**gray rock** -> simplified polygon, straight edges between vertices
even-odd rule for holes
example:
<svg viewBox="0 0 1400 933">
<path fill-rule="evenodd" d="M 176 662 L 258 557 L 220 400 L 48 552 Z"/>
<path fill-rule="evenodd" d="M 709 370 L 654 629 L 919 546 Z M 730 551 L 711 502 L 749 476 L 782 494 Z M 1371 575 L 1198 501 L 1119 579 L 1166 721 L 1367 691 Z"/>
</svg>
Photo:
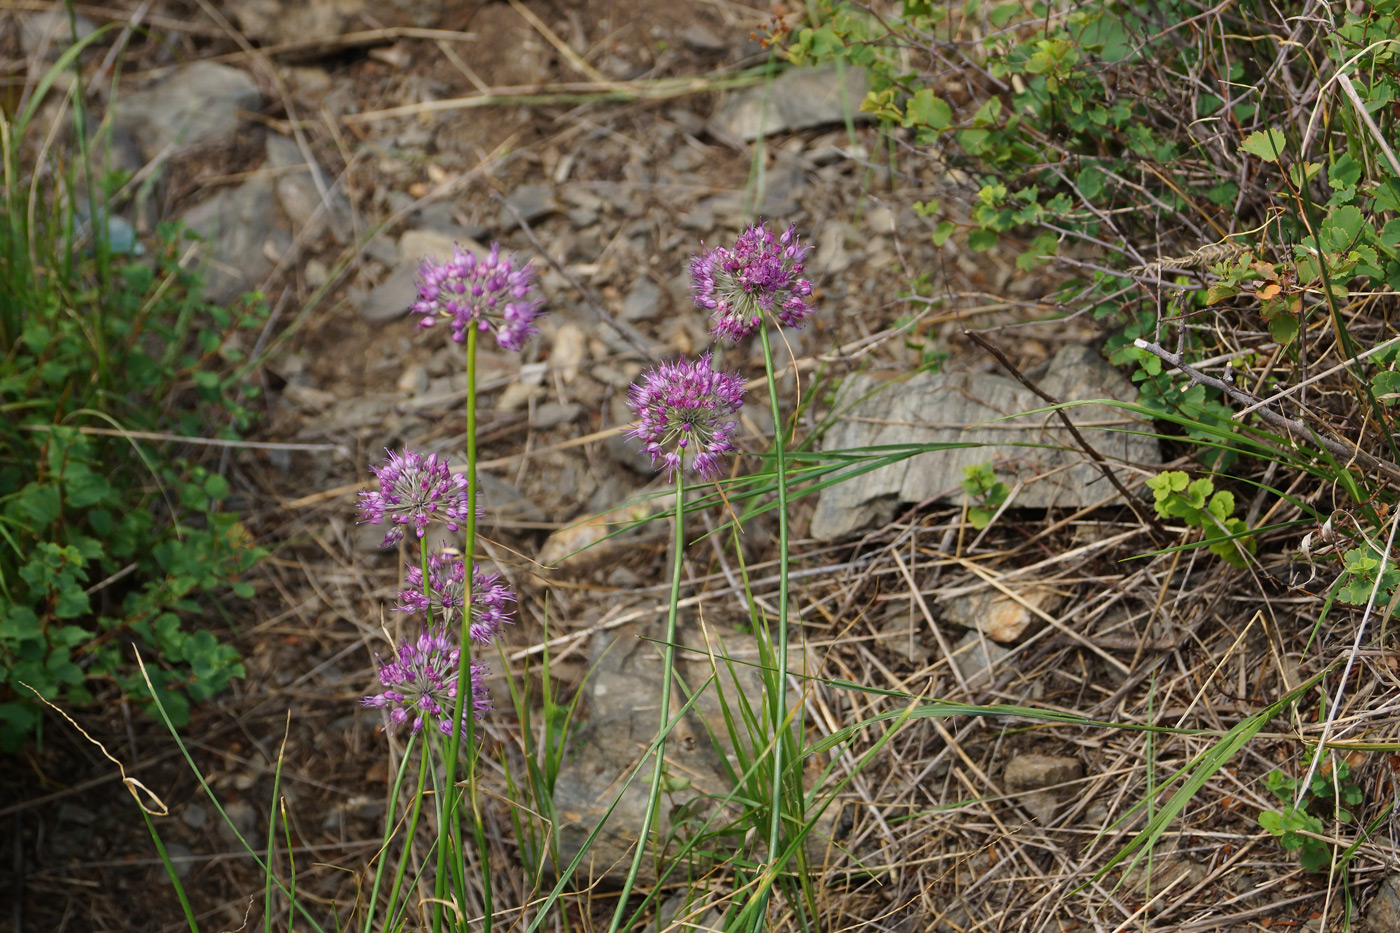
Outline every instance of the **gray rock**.
<svg viewBox="0 0 1400 933">
<path fill-rule="evenodd" d="M 1007 790 L 1014 792 L 1048 788 L 1083 778 L 1083 766 L 1077 758 L 1034 754 L 1020 754 L 1006 764 L 1003 774 L 1003 780 Z"/>
<path fill-rule="evenodd" d="M 953 648 L 953 661 L 970 691 L 975 692 L 988 688 L 1001 671 L 1001 662 L 1010 654 L 1010 650 L 984 638 L 974 631 L 969 631 Z"/>
<path fill-rule="evenodd" d="M 133 138 L 146 158 L 154 158 L 172 144 L 181 149 L 226 138 L 237 130 L 242 119 L 237 111 L 256 111 L 263 101 L 257 85 L 242 70 L 211 62 L 198 62 L 178 69 L 152 85 L 124 96 L 114 107 L 116 123 Z"/>
<path fill-rule="evenodd" d="M 203 826 L 207 821 L 207 811 L 201 806 L 197 804 L 189 804 L 183 810 L 181 816 L 183 822 L 192 829 L 197 829 Z"/>
<path fill-rule="evenodd" d="M 794 68 L 784 72 L 771 82 L 734 91 L 726 98 L 710 121 L 710 129 L 720 136 L 750 141 L 762 136 L 769 136 L 843 121 L 848 117 L 863 121 L 869 116 L 860 112 L 860 104 L 866 93 L 868 79 L 863 69 L 847 67 L 842 75 L 834 68 Z"/>
<path fill-rule="evenodd" d="M 659 312 L 662 289 L 650 277 L 640 277 L 623 300 L 622 311 L 623 316 L 627 321 L 635 322 L 647 320 Z"/>
<path fill-rule="evenodd" d="M 1080 508 L 1111 497 L 1113 490 L 1052 412 L 1004 418 L 1046 407 L 1044 401 L 1015 381 L 1001 375 L 923 372 L 880 392 L 881 381 L 867 375 L 854 376 L 843 389 L 842 398 L 856 403 L 823 438 L 823 451 L 860 450 L 876 445 L 959 443 L 977 446 L 928 451 L 823 489 L 811 522 L 811 536 L 828 541 L 888 519 L 899 502 L 916 503 L 939 498 L 962 499 L 963 467 L 991 461 L 998 475 L 1009 486 L 1024 482 L 1012 505 L 1027 508 Z M 1058 352 L 1037 384 L 1061 402 L 1106 398 L 1125 402 L 1136 401 L 1137 389 L 1092 349 L 1070 346 Z M 1121 410 L 1092 404 L 1067 410 L 1087 440 L 1107 459 L 1156 466 L 1162 462 L 1156 439 L 1106 429 L 1141 430 L 1151 426 Z"/>
<path fill-rule="evenodd" d="M 876 630 L 875 635 L 875 644 L 886 650 L 909 661 L 921 664 L 927 664 L 934 654 L 933 649 L 924 644 L 922 637 L 924 624 L 921 615 L 911 615 L 906 606 L 899 606 L 887 614 Z"/>
<path fill-rule="evenodd" d="M 815 257 L 809 265 L 814 269 L 820 269 L 825 274 L 837 274 L 850 266 L 852 258 L 846 247 L 846 240 L 854 236 L 854 230 L 850 224 L 840 220 L 832 220 L 824 224 L 818 232 Z"/>
<path fill-rule="evenodd" d="M 437 201 L 423 207 L 415 213 L 416 226 L 421 229 L 432 230 L 461 241 L 471 240 L 476 241 L 485 239 L 490 232 L 484 226 L 469 224 L 465 225 L 460 217 L 453 209 L 451 205 L 443 201 Z"/>
<path fill-rule="evenodd" d="M 423 259 L 428 258 L 441 262 L 452 258 L 456 245 L 469 250 L 479 257 L 487 253 L 480 243 L 431 230 L 408 230 L 400 237 L 396 252 L 397 262 L 389 277 L 371 290 L 360 306 L 360 312 L 367 321 L 381 323 L 397 319 L 407 313 L 410 305 L 417 300 L 418 267 Z"/>
<path fill-rule="evenodd" d="M 547 402 L 537 406 L 531 419 L 531 427 L 540 430 L 548 430 L 563 424 L 571 423 L 583 413 L 583 406 L 575 402 L 562 403 L 556 402 Z"/>
<path fill-rule="evenodd" d="M 412 265 L 399 265 L 387 278 L 368 293 L 360 306 L 360 313 L 367 320 L 374 323 L 383 323 L 397 319 L 407 314 L 410 306 L 416 299 L 417 268 Z"/>
<path fill-rule="evenodd" d="M 181 217 L 188 228 L 205 239 L 207 247 L 205 297 L 212 302 L 225 302 L 246 291 L 256 289 L 273 266 L 272 256 L 282 256 L 291 246 L 291 237 L 284 229 L 271 178 L 255 177 L 236 188 L 223 189 L 213 197 L 186 210 Z"/>
<path fill-rule="evenodd" d="M 1381 884 L 1367 909 L 1365 917 L 1369 933 L 1400 933 L 1400 874 L 1389 874 Z"/>
<path fill-rule="evenodd" d="M 978 630 L 995 642 L 1010 643 L 1018 641 L 1041 617 L 1027 606 L 1049 613 L 1060 596 L 1050 587 L 1039 584 L 1012 588 L 1025 604 L 995 589 L 952 598 L 944 608 L 944 619 L 953 624 Z"/>
<path fill-rule="evenodd" d="M 681 40 L 684 45 L 693 51 L 711 53 L 722 53 L 730 48 L 731 43 L 727 42 L 704 24 L 694 23 L 682 31 Z"/>
<path fill-rule="evenodd" d="M 189 847 L 180 842 L 165 842 L 166 854 L 170 860 L 173 869 L 177 877 L 183 880 L 189 878 L 196 864 L 196 857 Z"/>
<path fill-rule="evenodd" d="M 71 25 L 67 13 L 61 9 L 51 9 L 24 16 L 20 22 L 20 42 L 26 55 L 31 56 L 43 52 L 46 60 L 53 60 L 72 43 L 74 30 L 79 41 L 91 36 L 95 29 L 94 24 L 85 16 L 77 15 Z"/>
<path fill-rule="evenodd" d="M 636 623 L 613 632 L 596 634 L 590 648 L 590 676 L 584 690 L 581 727 L 572 738 L 556 786 L 554 803 L 558 814 L 560 855 L 567 862 L 574 857 L 593 828 L 603 821 L 622 784 L 657 735 L 662 667 L 659 646 L 638 636 L 655 634 L 656 625 Z M 711 684 L 668 736 L 664 777 L 675 782 L 662 798 L 654 831 L 673 857 L 681 845 L 674 836 L 696 831 L 708 816 L 715 815 L 705 832 L 715 833 L 734 823 L 740 811 L 736 805 L 716 814 L 713 808 L 732 790 L 721 755 L 735 760 L 717 689 L 732 708 L 740 691 L 755 705 L 762 703 L 762 683 L 756 670 L 757 648 L 752 636 L 708 628 L 708 642 L 698 627 L 683 626 L 677 639 L 690 650 L 677 651 L 677 682 L 672 691 L 673 712 L 686 703 L 685 687 L 698 690 L 713 673 L 719 688 Z M 646 808 L 653 758 L 621 796 L 580 867 L 578 877 L 624 879 Z M 639 879 L 647 884 L 656 880 L 656 865 L 650 857 L 644 859 Z M 734 846 L 744 837 L 742 825 L 725 838 Z M 795 650 L 789 658 L 792 669 L 801 669 L 803 657 Z M 789 690 L 789 703 L 797 703 L 797 692 Z M 706 846 L 712 851 L 722 843 L 718 838 Z M 712 650 L 717 659 L 713 668 L 708 655 Z M 824 850 L 826 839 L 812 839 Z M 732 669 L 722 658 L 733 658 Z"/>
<path fill-rule="evenodd" d="M 302 0 L 296 3 L 287 3 L 283 0 L 231 0 L 227 9 L 244 33 L 251 38 L 277 43 L 301 41 L 311 37 L 330 38 L 338 35 L 353 26 L 352 19 L 365 11 L 365 0 Z"/>
<path fill-rule="evenodd" d="M 481 502 L 486 514 L 487 526 L 500 522 L 518 521 L 541 522 L 545 520 L 545 515 L 538 505 L 530 499 L 515 485 L 487 471 L 478 471 L 478 481 L 481 485 Z"/>
<path fill-rule="evenodd" d="M 545 184 L 526 184 L 516 187 L 506 199 L 507 204 L 515 209 L 513 213 L 507 206 L 502 208 L 498 223 L 501 228 L 507 230 L 512 229 L 519 224 L 515 216 L 516 211 L 527 224 L 559 210 L 559 204 L 555 201 L 553 186 Z"/>
<path fill-rule="evenodd" d="M 1003 773 L 1003 783 L 1008 793 L 1022 795 L 1017 802 L 1033 814 L 1041 825 L 1049 824 L 1061 802 L 1075 793 L 1075 788 L 1058 786 L 1083 778 L 1083 766 L 1077 759 L 1033 754 L 1020 754 L 1007 763 Z"/>
<path fill-rule="evenodd" d="M 259 815 L 252 805 L 246 802 L 235 800 L 224 805 L 225 819 L 217 825 L 217 834 L 229 844 L 240 847 L 239 836 L 255 851 L 262 847 L 261 827 Z"/>
<path fill-rule="evenodd" d="M 330 191 L 330 182 L 319 168 L 308 163 L 294 140 L 279 135 L 269 135 L 266 141 L 266 157 L 265 168 L 272 169 L 277 197 L 293 228 L 311 242 L 319 242 L 328 228 L 338 244 L 348 242 L 351 236 L 350 216 L 351 208 L 347 199 L 338 189 Z M 320 173 L 329 191 L 329 198 L 323 198 L 312 175 L 313 171 Z"/>
</svg>

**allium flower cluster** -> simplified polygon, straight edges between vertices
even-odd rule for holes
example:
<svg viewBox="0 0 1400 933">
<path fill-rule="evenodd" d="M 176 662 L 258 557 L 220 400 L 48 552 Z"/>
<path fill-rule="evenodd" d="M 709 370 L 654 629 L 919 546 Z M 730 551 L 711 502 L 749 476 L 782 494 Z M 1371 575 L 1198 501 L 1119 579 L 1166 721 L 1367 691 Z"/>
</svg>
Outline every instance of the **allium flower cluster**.
<svg viewBox="0 0 1400 933">
<path fill-rule="evenodd" d="M 419 269 L 418 299 L 410 309 L 425 316 L 420 326 L 431 326 L 439 317 L 450 320 L 452 339 L 460 343 L 465 342 L 469 327 L 494 332 L 497 343 L 503 349 L 517 351 L 522 349 L 527 338 L 538 330 L 531 324 L 541 311 L 543 300 L 531 294 L 536 270 L 526 261 L 517 261 L 514 256 L 501 254 L 499 244 L 493 243 L 488 256 L 481 259 L 455 245 L 452 260 L 440 263 L 424 258 Z"/>
<path fill-rule="evenodd" d="M 761 223 L 743 230 L 732 249 L 719 247 L 705 251 L 692 258 L 690 267 L 696 304 L 712 313 L 711 333 L 733 345 L 760 328 L 764 312 L 772 312 L 785 326 L 800 327 L 811 311 L 807 301 L 812 291 L 811 282 L 801 277 L 805 257 L 810 248 L 799 244 L 794 224 L 776 239 Z"/>
<path fill-rule="evenodd" d="M 429 523 L 440 520 L 453 532 L 465 521 L 469 511 L 469 484 L 465 475 L 452 473 L 445 458 L 432 454 L 425 456 L 406 448 L 402 453 L 389 451 L 383 466 L 370 469 L 379 479 L 380 491 L 361 490 L 359 502 L 359 523 L 381 524 L 387 519 L 393 524 L 381 543 L 382 548 L 393 546 L 403 539 L 406 526 L 412 526 L 418 538 L 423 538 Z"/>
<path fill-rule="evenodd" d="M 401 725 L 409 724 L 415 735 L 426 725 L 435 725 L 443 735 L 450 736 L 453 730 L 453 718 L 458 688 L 459 649 L 451 648 L 446 637 L 433 631 L 426 630 L 414 641 L 401 645 L 390 662 L 379 659 L 379 680 L 385 688 L 384 692 L 362 698 L 361 705 L 386 711 L 385 727 L 391 732 Z M 491 709 L 490 694 L 484 683 L 486 668 L 477 661 L 471 661 L 471 709 L 478 719 Z M 464 705 L 464 716 L 469 706 Z"/>
<path fill-rule="evenodd" d="M 690 469 L 706 480 L 720 476 L 722 456 L 736 449 L 731 439 L 738 422 L 729 419 L 743 404 L 744 382 L 738 374 L 714 371 L 710 353 L 705 353 L 693 362 L 681 360 L 664 362 L 643 374 L 640 381 L 631 387 L 628 399 L 640 422 L 628 435 L 642 442 L 644 450 L 651 455 L 653 466 L 664 463 L 668 480 L 679 471 Z"/>
<path fill-rule="evenodd" d="M 400 593 L 401 604 L 395 609 L 407 612 L 423 612 L 431 608 L 434 624 L 444 624 L 450 632 L 459 629 L 466 588 L 466 561 L 447 550 L 428 555 L 429 595 L 424 595 L 421 567 L 410 565 L 407 570 L 408 588 Z M 490 642 L 504 624 L 513 624 L 511 604 L 515 602 L 515 595 L 512 589 L 501 581 L 500 573 L 486 573 L 473 563 L 471 602 L 470 638 L 482 644 Z"/>
</svg>

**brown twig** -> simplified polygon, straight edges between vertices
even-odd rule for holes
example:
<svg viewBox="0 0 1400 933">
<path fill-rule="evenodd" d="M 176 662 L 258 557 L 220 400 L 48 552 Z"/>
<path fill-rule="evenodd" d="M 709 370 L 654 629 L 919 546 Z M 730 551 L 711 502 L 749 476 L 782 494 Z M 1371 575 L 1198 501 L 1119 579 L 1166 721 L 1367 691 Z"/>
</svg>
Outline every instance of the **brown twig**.
<svg viewBox="0 0 1400 933">
<path fill-rule="evenodd" d="M 1323 435 L 1301 421 L 1289 418 L 1266 407 L 1257 407 L 1254 412 L 1274 426 L 1282 428 L 1290 434 L 1313 439 L 1328 451 L 1344 461 L 1354 461 L 1369 469 L 1382 473 L 1390 480 L 1400 482 L 1400 467 L 1365 452 L 1356 447 Z M 1198 371 L 1175 354 L 1158 345 L 1139 338 L 1133 342 L 1136 347 L 1154 355 L 1183 372 L 1193 382 L 1217 389 L 1241 404 L 1248 406 L 1259 406 L 1265 404 L 1227 383 Z"/>
</svg>

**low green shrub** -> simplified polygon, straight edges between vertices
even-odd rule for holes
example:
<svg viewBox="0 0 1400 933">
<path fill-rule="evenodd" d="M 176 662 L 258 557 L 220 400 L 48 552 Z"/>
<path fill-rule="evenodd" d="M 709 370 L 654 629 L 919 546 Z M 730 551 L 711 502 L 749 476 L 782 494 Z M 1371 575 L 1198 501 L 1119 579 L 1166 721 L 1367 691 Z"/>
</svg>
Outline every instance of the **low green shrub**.
<svg viewBox="0 0 1400 933">
<path fill-rule="evenodd" d="M 257 386 L 246 382 L 248 333 L 266 320 L 267 308 L 255 294 L 228 308 L 204 302 L 202 275 L 183 266 L 184 238 L 178 227 L 162 226 L 146 257 L 113 249 L 105 223 L 84 224 L 82 217 L 108 217 L 110 195 L 125 180 L 118 176 L 95 178 L 82 130 L 81 85 L 76 83 L 73 143 L 37 166 L 24 138 L 43 93 L 12 121 L 2 114 L 5 218 L 0 221 L 0 562 L 0 750 L 18 749 L 41 720 L 33 691 L 70 708 L 113 686 L 139 702 L 150 702 L 131 657 L 132 643 L 144 655 L 165 708 L 183 721 L 190 703 L 212 696 L 244 673 L 236 651 L 193 621 L 213 605 L 207 597 L 229 586 L 237 597 L 251 596 L 251 587 L 238 579 L 263 553 L 235 514 L 225 510 L 231 491 L 223 475 L 194 459 L 218 448 L 185 444 L 184 437 L 236 440 L 250 426 Z M 74 51 L 59 61 L 51 75 L 74 60 Z"/>
</svg>

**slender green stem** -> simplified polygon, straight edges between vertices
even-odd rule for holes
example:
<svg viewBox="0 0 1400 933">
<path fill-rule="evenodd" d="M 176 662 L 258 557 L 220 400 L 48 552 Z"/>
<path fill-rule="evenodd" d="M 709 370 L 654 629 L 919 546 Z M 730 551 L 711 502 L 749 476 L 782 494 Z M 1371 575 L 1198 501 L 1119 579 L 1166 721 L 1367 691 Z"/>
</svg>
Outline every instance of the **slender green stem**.
<svg viewBox="0 0 1400 933">
<path fill-rule="evenodd" d="M 670 718 L 670 698 L 674 667 L 678 607 L 683 566 L 684 544 L 683 524 L 684 512 L 684 482 L 682 472 L 677 469 L 675 481 L 675 501 L 672 578 L 663 656 L 663 674 L 660 703 L 660 721 L 655 760 L 647 805 L 632 862 L 617 903 L 608 933 L 616 933 L 626 910 L 626 906 L 644 857 L 651 825 L 659 806 L 661 777 L 664 765 L 666 735 Z"/>
<path fill-rule="evenodd" d="M 295 859 L 289 822 L 287 818 L 285 798 L 281 798 L 278 802 L 284 830 L 284 836 L 287 848 L 289 869 L 288 920 L 287 927 L 289 931 L 294 929 L 295 918 L 296 880 Z"/>
<path fill-rule="evenodd" d="M 392 929 L 404 875 L 409 861 L 409 851 L 413 841 L 421 811 L 426 776 L 432 764 L 430 757 L 430 742 L 425 741 L 420 752 L 421 759 L 418 780 L 414 795 L 414 801 L 407 827 L 403 849 L 391 888 L 385 916 L 385 930 Z"/>
<path fill-rule="evenodd" d="M 774 428 L 773 442 L 778 506 L 777 511 L 779 530 L 779 585 L 776 656 L 776 675 L 771 682 L 774 686 L 773 695 L 769 697 L 773 734 L 771 807 L 768 845 L 769 857 L 777 860 L 781 834 L 783 803 L 783 766 L 784 740 L 787 727 L 788 614 L 789 592 L 789 542 L 787 480 L 784 428 L 780 410 L 777 382 L 769 333 L 767 326 L 759 328 Z M 765 912 L 760 909 L 756 923 L 761 924 Z M 776 876 L 780 866 L 775 864 L 771 869 Z"/>
<path fill-rule="evenodd" d="M 467 795 L 472 813 L 473 831 L 481 861 L 484 920 L 484 931 L 493 927 L 493 913 L 488 855 L 476 785 L 475 703 L 464 713 L 472 694 L 470 629 L 477 522 L 476 516 L 478 496 L 476 431 L 477 399 L 476 365 L 478 332 L 474 327 L 467 330 L 466 353 L 467 394 L 466 403 L 466 450 L 469 502 L 465 525 L 464 559 L 467 563 L 459 640 L 460 647 L 457 694 L 447 757 L 443 832 L 451 832 L 455 846 L 440 845 L 437 868 L 436 895 L 438 900 L 433 909 L 433 931 L 440 933 L 443 907 L 441 902 L 446 892 L 448 847 L 460 863 L 464 858 L 458 821 L 458 794 L 455 786 L 460 747 L 464 744 L 467 761 Z M 465 864 L 457 864 L 457 874 L 465 879 Z"/>
<path fill-rule="evenodd" d="M 384 869 L 392 836 L 395 818 L 396 808 L 407 766 L 411 758 L 417 736 L 411 734 L 404 752 L 404 758 L 397 770 L 387 803 L 386 809 L 384 837 L 378 856 L 378 861 L 366 911 L 364 933 L 372 933 L 375 908 L 381 886 Z M 416 798 L 421 800 L 421 784 Z"/>
</svg>

